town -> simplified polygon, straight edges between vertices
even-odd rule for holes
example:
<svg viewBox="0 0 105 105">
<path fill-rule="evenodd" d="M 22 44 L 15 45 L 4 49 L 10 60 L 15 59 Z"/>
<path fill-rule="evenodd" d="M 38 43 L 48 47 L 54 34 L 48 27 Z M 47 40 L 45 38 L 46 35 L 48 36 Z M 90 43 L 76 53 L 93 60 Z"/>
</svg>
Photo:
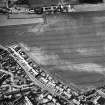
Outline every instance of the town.
<svg viewBox="0 0 105 105">
<path fill-rule="evenodd" d="M 24 48 L 23 48 L 19 45 L 13 45 L 6 48 L 2 47 L 0 49 L 0 61 L 1 67 L 0 74 L 1 76 L 0 81 L 0 99 L 1 105 L 19 105 L 22 103 L 28 103 L 28 105 L 49 105 L 49 103 L 53 105 L 103 105 L 105 102 L 105 86 L 100 87 L 98 88 L 94 88 L 89 90 L 83 91 L 82 90 L 80 91 L 73 89 L 62 82 L 58 80 L 54 80 L 44 69 L 29 57 Z"/>
</svg>

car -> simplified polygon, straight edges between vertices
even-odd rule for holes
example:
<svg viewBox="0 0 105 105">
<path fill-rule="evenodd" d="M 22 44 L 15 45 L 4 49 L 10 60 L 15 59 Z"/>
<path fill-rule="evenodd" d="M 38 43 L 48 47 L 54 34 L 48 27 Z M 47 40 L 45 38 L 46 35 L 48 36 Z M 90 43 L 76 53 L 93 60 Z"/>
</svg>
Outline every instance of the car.
<svg viewBox="0 0 105 105">
<path fill-rule="evenodd" d="M 43 8 L 41 7 L 35 7 L 34 10 L 36 14 L 43 14 Z"/>
<path fill-rule="evenodd" d="M 7 8 L 5 7 L 1 7 L 3 8 L 0 8 L 0 13 L 2 14 L 6 14 L 10 12 L 11 11 Z"/>
<path fill-rule="evenodd" d="M 54 13 L 59 13 L 63 12 L 63 7 L 62 7 L 59 5 L 58 7 L 54 9 Z"/>
<path fill-rule="evenodd" d="M 29 14 L 34 14 L 35 12 L 34 8 L 30 8 L 28 11 Z"/>
<path fill-rule="evenodd" d="M 17 46 L 13 49 L 17 52 L 22 49 L 21 48 L 20 46 L 19 46 Z"/>
<path fill-rule="evenodd" d="M 42 77 L 41 76 L 38 80 L 42 83 L 46 85 L 48 82 L 48 80 L 46 78 Z"/>
<path fill-rule="evenodd" d="M 32 61 L 31 57 L 30 59 L 29 57 L 27 60 L 26 58 L 26 62 L 30 64 Z"/>
<path fill-rule="evenodd" d="M 0 54 L 5 51 L 4 50 L 3 48 L 0 48 Z"/>
<path fill-rule="evenodd" d="M 55 92 L 55 87 L 56 85 L 54 81 L 48 81 L 47 85 L 46 83 L 47 87 L 51 87 L 49 88 L 54 89 Z"/>
<path fill-rule="evenodd" d="M 7 79 L 11 77 L 9 74 L 3 74 L 5 75 L 1 76 L 0 81 L 0 86 L 1 86 L 3 82 Z"/>
</svg>

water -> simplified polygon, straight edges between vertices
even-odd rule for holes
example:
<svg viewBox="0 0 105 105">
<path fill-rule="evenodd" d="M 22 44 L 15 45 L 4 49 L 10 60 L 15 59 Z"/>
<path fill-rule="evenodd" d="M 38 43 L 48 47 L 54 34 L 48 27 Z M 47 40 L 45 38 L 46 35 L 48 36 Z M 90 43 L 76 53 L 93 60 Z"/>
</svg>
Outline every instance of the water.
<svg viewBox="0 0 105 105">
<path fill-rule="evenodd" d="M 17 43 L 21 43 L 25 46 L 28 46 L 30 49 L 29 53 L 35 60 L 46 68 L 46 70 L 56 77 L 59 78 L 65 82 L 69 84 L 71 82 L 72 82 L 80 86 L 86 87 L 87 86 L 100 86 L 104 84 L 105 83 L 105 79 L 104 75 L 105 71 L 105 23 L 105 16 L 104 12 L 90 12 L 86 13 L 67 14 L 65 15 L 48 16 L 47 18 L 48 24 L 44 25 L 40 24 L 34 24 L 15 26 L 0 27 L 0 44 L 5 45 Z"/>
</svg>

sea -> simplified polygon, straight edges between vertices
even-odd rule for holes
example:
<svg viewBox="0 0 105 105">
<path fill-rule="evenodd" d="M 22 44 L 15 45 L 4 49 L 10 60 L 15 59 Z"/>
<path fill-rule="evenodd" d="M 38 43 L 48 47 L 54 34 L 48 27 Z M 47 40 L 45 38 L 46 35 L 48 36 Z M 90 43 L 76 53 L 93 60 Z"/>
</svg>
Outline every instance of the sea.
<svg viewBox="0 0 105 105">
<path fill-rule="evenodd" d="M 98 87 L 104 85 L 105 85 L 105 13 L 104 11 L 100 11 L 98 12 L 87 12 L 71 13 L 67 14 L 67 13 L 52 15 L 47 15 L 46 17 L 47 23 L 31 24 L 23 25 L 5 26 L 1 26 L 0 29 L 0 44 L 4 46 L 8 46 L 14 44 L 20 44 L 24 47 L 25 47 L 28 52 L 33 59 L 38 63 L 49 73 L 54 77 L 52 78 L 58 79 L 68 84 L 73 84 L 81 88 L 94 87 Z"/>
</svg>

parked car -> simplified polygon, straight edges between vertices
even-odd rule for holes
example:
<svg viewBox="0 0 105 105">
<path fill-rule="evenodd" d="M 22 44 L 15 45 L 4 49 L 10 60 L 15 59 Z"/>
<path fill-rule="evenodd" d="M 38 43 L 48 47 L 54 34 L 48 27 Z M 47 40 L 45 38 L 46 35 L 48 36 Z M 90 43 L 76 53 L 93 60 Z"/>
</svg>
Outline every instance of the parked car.
<svg viewBox="0 0 105 105">
<path fill-rule="evenodd" d="M 10 9 L 6 8 L 7 7 L 4 7 L 0 8 L 0 14 L 6 14 L 10 12 Z"/>
<path fill-rule="evenodd" d="M 35 12 L 34 8 L 30 8 L 28 11 L 29 14 L 34 14 Z"/>
<path fill-rule="evenodd" d="M 58 13 L 63 12 L 63 8 L 60 6 L 58 6 L 54 11 L 54 13 Z"/>
<path fill-rule="evenodd" d="M 41 7 L 35 7 L 34 10 L 36 14 L 42 14 L 43 12 L 43 8 Z"/>
</svg>

